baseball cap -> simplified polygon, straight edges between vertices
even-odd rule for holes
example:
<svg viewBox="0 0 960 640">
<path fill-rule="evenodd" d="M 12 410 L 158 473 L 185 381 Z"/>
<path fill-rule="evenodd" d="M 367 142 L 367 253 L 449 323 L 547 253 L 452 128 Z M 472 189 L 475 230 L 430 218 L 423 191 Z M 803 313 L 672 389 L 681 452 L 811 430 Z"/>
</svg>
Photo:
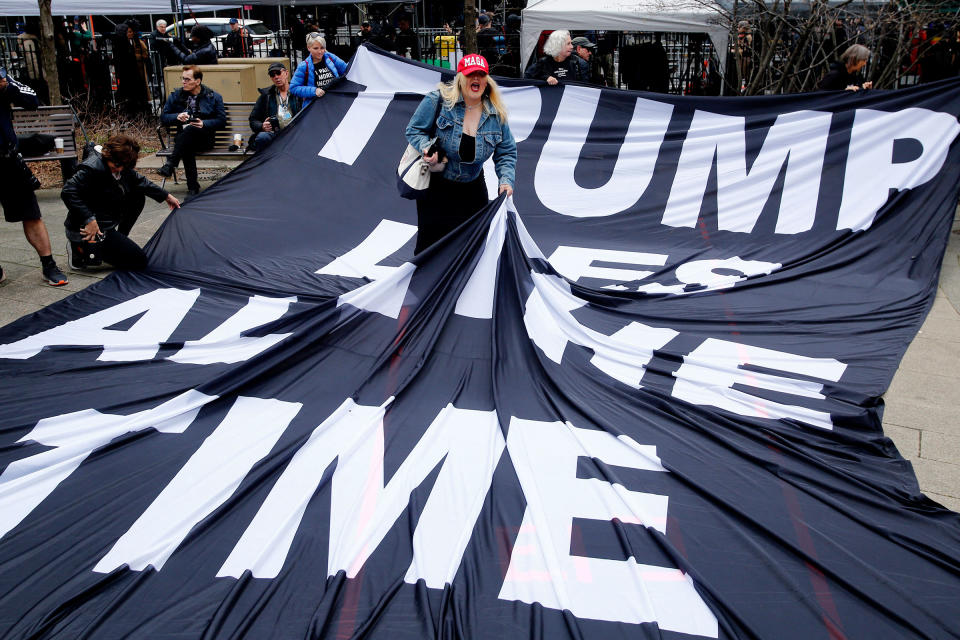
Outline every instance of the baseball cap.
<svg viewBox="0 0 960 640">
<path fill-rule="evenodd" d="M 240 21 L 236 18 L 230 18 L 229 23 L 230 24 L 238 24 L 239 22 Z"/>
<path fill-rule="evenodd" d="M 488 24 L 490 21 L 490 17 L 485 14 L 481 14 L 478 18 L 478 22 L 481 24 Z"/>
<path fill-rule="evenodd" d="M 276 71 L 281 71 L 286 69 L 285 65 L 280 62 L 274 62 L 269 65 L 268 70 L 268 75 Z"/>
<path fill-rule="evenodd" d="M 585 37 L 580 36 L 573 39 L 572 43 L 574 47 L 580 46 L 588 49 L 592 49 L 597 46 Z"/>
<path fill-rule="evenodd" d="M 6 68 L 1 66 L 0 67 L 0 79 L 7 79 L 8 77 L 8 72 Z"/>
<path fill-rule="evenodd" d="M 478 54 L 469 54 L 460 60 L 457 69 L 458 73 L 462 73 L 468 75 L 479 70 L 484 73 L 489 73 L 489 66 L 486 59 L 482 56 Z"/>
</svg>

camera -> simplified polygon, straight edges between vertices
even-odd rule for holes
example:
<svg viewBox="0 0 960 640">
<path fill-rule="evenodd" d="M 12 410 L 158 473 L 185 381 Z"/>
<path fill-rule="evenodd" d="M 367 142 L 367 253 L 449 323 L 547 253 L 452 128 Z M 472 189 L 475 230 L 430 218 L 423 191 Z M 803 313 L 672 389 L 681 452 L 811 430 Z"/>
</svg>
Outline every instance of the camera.
<svg viewBox="0 0 960 640">
<path fill-rule="evenodd" d="M 271 125 L 273 132 L 279 131 L 280 127 L 278 118 L 275 116 L 270 116 L 268 119 Z"/>
</svg>

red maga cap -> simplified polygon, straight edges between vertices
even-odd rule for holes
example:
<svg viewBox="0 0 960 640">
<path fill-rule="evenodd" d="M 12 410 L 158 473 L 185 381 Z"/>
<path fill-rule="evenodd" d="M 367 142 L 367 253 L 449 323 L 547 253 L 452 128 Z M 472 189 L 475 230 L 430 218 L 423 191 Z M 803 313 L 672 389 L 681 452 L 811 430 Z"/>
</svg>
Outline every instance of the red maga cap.
<svg viewBox="0 0 960 640">
<path fill-rule="evenodd" d="M 469 54 L 461 59 L 457 68 L 458 73 L 462 73 L 468 75 L 476 71 L 480 71 L 486 74 L 489 73 L 489 66 L 486 59 L 482 56 L 478 54 Z"/>
</svg>

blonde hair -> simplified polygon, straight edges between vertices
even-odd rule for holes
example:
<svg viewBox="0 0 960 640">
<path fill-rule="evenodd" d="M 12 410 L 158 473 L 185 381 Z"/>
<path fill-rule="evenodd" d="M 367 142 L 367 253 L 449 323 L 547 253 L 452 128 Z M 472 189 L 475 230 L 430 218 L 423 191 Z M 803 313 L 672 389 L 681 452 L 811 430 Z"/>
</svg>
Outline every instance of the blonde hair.
<svg viewBox="0 0 960 640">
<path fill-rule="evenodd" d="M 486 114 L 495 114 L 503 125 L 507 122 L 507 110 L 498 86 L 494 79 L 487 75 L 487 87 L 482 100 L 483 109 Z M 444 102 L 444 106 L 450 111 L 462 98 L 463 91 L 462 87 L 468 82 L 467 77 L 459 71 L 454 79 L 447 83 L 441 83 L 437 85 L 440 95 Z"/>
<path fill-rule="evenodd" d="M 305 35 L 305 43 L 308 48 L 314 41 L 319 41 L 324 48 L 326 48 L 326 43 L 325 38 L 316 32 L 311 32 Z"/>
</svg>

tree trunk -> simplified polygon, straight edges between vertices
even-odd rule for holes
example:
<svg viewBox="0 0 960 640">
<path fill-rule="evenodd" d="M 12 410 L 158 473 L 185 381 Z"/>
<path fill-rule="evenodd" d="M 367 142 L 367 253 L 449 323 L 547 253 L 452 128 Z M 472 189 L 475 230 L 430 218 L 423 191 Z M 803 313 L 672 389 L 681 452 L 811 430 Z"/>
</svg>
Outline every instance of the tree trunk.
<svg viewBox="0 0 960 640">
<path fill-rule="evenodd" d="M 464 0 L 464 26 L 462 46 L 464 54 L 478 53 L 476 37 L 476 21 L 477 17 L 476 4 L 475 0 Z"/>
<path fill-rule="evenodd" d="M 57 67 L 57 55 L 54 36 L 54 28 L 51 10 L 51 0 L 38 0 L 40 15 L 41 36 L 40 40 L 43 75 L 49 91 L 49 100 L 51 105 L 62 105 L 59 77 Z"/>
</svg>

